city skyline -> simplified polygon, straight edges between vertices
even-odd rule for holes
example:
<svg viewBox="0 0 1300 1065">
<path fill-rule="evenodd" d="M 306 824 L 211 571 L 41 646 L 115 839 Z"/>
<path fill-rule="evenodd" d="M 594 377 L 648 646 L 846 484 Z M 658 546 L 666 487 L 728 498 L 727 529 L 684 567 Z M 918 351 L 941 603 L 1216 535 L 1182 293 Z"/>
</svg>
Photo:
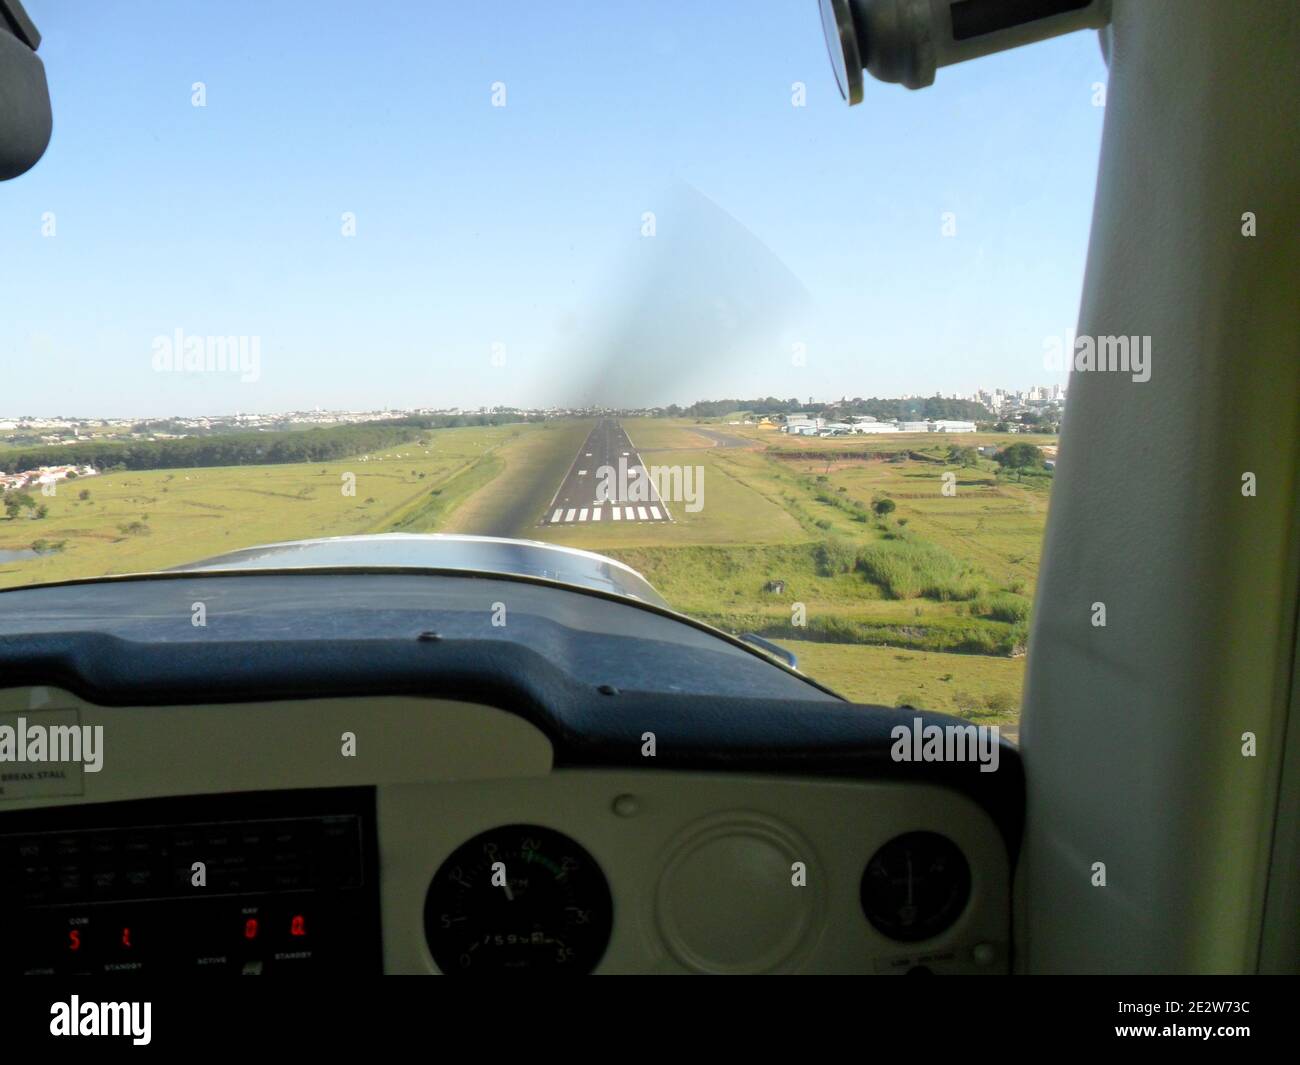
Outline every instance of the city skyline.
<svg viewBox="0 0 1300 1065">
<path fill-rule="evenodd" d="M 665 411 L 673 407 L 688 408 L 694 404 L 668 404 L 628 408 L 564 406 L 529 407 L 512 404 L 490 404 L 477 406 L 455 405 L 442 406 L 420 405 L 399 407 L 394 405 L 360 408 L 327 408 L 320 406 L 264 411 L 212 411 L 195 414 L 125 415 L 72 414 L 61 412 L 27 415 L 0 409 L 0 432 L 11 431 L 24 425 L 53 425 L 80 422 L 99 422 L 111 425 L 125 425 L 152 422 L 187 422 L 283 419 L 291 415 L 343 415 L 361 417 L 385 415 L 484 413 L 496 411 L 518 411 L 522 413 L 551 413 L 578 414 L 598 410 Z M 1005 397 L 1013 401 L 1048 402 L 1064 401 L 1068 390 L 1066 386 L 1038 384 L 1019 388 L 978 389 L 970 393 L 951 392 L 905 393 L 899 395 L 845 396 L 823 399 L 810 397 L 808 403 L 815 406 L 832 406 L 848 401 L 897 401 L 938 399 L 974 402 L 989 406 L 980 396 Z M 723 400 L 698 399 L 693 403 L 717 403 Z M 800 401 L 798 397 L 772 397 L 784 401 Z M 755 401 L 768 398 L 753 396 L 744 401 Z M 999 406 L 990 406 L 990 413 L 997 413 Z"/>
</svg>

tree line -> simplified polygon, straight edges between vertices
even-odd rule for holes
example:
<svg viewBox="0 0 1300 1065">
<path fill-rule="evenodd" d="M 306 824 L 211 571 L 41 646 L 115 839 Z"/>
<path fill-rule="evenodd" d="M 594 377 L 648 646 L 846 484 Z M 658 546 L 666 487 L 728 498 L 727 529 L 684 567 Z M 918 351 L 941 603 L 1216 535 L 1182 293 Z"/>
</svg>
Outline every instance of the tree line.
<svg viewBox="0 0 1300 1065">
<path fill-rule="evenodd" d="M 515 414 L 413 416 L 385 421 L 288 431 L 248 431 L 209 436 L 150 441 L 87 441 L 0 453 L 0 471 L 13 473 L 42 466 L 88 465 L 102 471 L 276 464 L 329 461 L 413 442 L 427 429 L 508 424 L 523 420 Z"/>
<path fill-rule="evenodd" d="M 934 397 L 898 399 L 856 397 L 830 403 L 802 402 L 796 398 L 784 399 L 768 397 L 759 399 L 727 399 L 712 401 L 700 401 L 683 408 L 675 405 L 662 409 L 662 415 L 677 417 L 717 417 L 743 410 L 761 417 L 799 412 L 835 419 L 846 415 L 871 416 L 883 421 L 914 420 L 949 420 L 986 421 L 993 417 L 992 412 L 975 401 Z"/>
</svg>

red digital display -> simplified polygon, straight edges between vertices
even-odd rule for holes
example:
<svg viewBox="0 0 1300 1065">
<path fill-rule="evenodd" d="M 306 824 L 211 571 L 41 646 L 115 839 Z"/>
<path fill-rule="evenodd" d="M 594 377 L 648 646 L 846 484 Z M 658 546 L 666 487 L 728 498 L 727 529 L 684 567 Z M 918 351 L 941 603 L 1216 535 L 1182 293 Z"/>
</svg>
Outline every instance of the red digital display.
<svg viewBox="0 0 1300 1065">
<path fill-rule="evenodd" d="M 304 917 L 301 915 L 293 915 L 291 922 L 291 935 L 297 937 L 306 935 Z"/>
<path fill-rule="evenodd" d="M 259 921 L 255 918 L 249 918 L 245 921 L 244 930 L 244 938 L 247 940 L 253 940 L 257 938 L 259 927 Z"/>
</svg>

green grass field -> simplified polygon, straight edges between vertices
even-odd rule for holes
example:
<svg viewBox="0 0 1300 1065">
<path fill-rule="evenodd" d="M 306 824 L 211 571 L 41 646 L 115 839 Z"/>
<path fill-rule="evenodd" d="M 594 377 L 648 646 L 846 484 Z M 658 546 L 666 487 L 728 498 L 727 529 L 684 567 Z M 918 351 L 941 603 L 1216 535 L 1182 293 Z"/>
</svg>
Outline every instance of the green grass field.
<svg viewBox="0 0 1300 1065">
<path fill-rule="evenodd" d="M 781 641 L 797 655 L 801 671 L 823 680 L 841 694 L 855 701 L 891 706 L 907 705 L 955 714 L 977 723 L 1015 725 L 1024 673 L 1024 659 L 907 651 L 886 647 L 866 647 L 798 641 Z"/>
<path fill-rule="evenodd" d="M 477 485 L 461 483 L 465 477 L 481 476 L 503 443 L 541 428 L 530 425 L 430 430 L 425 444 L 406 444 L 387 451 L 331 463 L 228 467 L 113 473 L 60 483 L 51 498 L 35 492 L 34 499 L 48 507 L 48 516 L 37 521 L 25 516 L 0 521 L 0 552 L 29 548 L 34 541 L 65 542 L 62 550 L 29 560 L 0 562 L 0 587 L 165 568 L 252 545 L 291 539 L 391 531 L 434 531 L 447 507 L 438 508 L 435 489 L 467 497 Z M 355 495 L 345 495 L 345 474 L 354 477 Z"/>
<path fill-rule="evenodd" d="M 39 557 L 0 561 L 0 587 L 164 568 L 252 545 L 291 539 L 387 531 L 476 533 L 537 539 L 611 554 L 641 571 L 675 608 L 731 631 L 762 633 L 794 649 L 804 670 L 854 700 L 928 707 L 1014 728 L 1023 674 L 1025 635 L 1046 515 L 1050 476 L 1007 476 L 984 457 L 965 469 L 945 462 L 949 444 L 1057 443 L 1049 437 L 914 434 L 852 438 L 790 438 L 768 427 L 631 418 L 623 423 L 647 464 L 703 468 L 703 506 L 695 513 L 670 500 L 673 523 L 538 525 L 592 423 L 586 420 L 427 430 L 420 441 L 340 462 L 114 473 L 59 484 L 56 495 L 33 497 L 48 508 L 47 517 L 0 520 L 0 552 L 63 544 Z M 870 509 L 885 497 L 895 509 L 881 518 Z M 355 478 L 355 494 L 344 494 L 348 474 Z"/>
</svg>

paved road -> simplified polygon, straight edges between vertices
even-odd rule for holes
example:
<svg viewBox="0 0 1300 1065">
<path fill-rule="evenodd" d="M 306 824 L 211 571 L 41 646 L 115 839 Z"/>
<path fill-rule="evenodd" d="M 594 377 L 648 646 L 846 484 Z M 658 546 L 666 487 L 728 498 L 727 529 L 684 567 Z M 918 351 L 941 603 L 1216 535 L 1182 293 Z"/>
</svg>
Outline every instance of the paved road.
<svg viewBox="0 0 1300 1065">
<path fill-rule="evenodd" d="M 652 480 L 646 475 L 643 463 L 627 434 L 615 418 L 603 418 L 593 427 L 538 525 L 557 525 L 611 521 L 656 522 L 673 521 Z"/>
</svg>

